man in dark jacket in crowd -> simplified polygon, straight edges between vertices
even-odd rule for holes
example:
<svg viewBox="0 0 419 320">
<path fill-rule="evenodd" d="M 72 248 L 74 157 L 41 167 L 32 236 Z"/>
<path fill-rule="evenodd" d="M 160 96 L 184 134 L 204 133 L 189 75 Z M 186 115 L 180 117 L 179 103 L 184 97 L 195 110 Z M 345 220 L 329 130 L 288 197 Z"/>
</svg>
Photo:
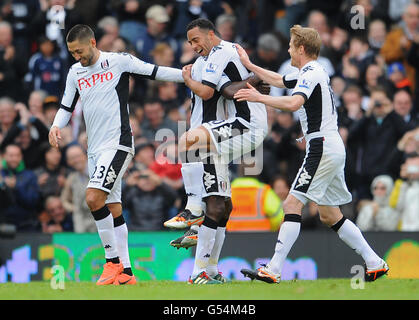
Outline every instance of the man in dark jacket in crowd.
<svg viewBox="0 0 419 320">
<path fill-rule="evenodd" d="M 373 178 L 381 174 L 387 174 L 389 170 L 389 155 L 395 148 L 399 140 L 404 134 L 407 128 L 405 123 L 401 117 L 393 109 L 393 105 L 383 89 L 378 88 L 371 92 L 371 97 L 369 107 L 364 116 L 350 126 L 348 136 L 348 144 L 354 143 L 359 143 L 360 149 L 357 160 L 360 177 L 360 185 L 356 188 L 358 199 L 372 198 L 369 189 Z"/>
<path fill-rule="evenodd" d="M 4 190 L 4 194 L 7 194 L 8 201 L 0 206 L 0 214 L 6 223 L 14 224 L 18 231 L 38 231 L 39 225 L 37 217 L 36 206 L 39 199 L 39 193 L 36 175 L 30 170 L 25 169 L 21 148 L 17 145 L 11 144 L 5 148 L 1 165 L 0 178 L 0 183 Z"/>
</svg>

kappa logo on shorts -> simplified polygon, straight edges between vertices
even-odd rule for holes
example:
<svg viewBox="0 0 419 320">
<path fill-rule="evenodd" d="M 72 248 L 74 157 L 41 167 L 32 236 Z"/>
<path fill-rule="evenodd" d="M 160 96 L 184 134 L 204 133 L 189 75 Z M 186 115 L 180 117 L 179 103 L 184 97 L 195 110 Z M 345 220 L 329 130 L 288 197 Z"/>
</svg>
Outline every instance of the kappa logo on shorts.
<svg viewBox="0 0 419 320">
<path fill-rule="evenodd" d="M 218 129 L 214 129 L 212 130 L 218 134 L 218 135 L 223 137 L 224 138 L 230 138 L 228 137 L 232 136 L 232 126 L 231 124 L 229 125 L 223 126 Z"/>
<path fill-rule="evenodd" d="M 204 183 L 206 191 L 208 191 L 215 182 L 215 175 L 213 175 L 205 171 L 204 172 Z"/>
<path fill-rule="evenodd" d="M 310 176 L 306 170 L 306 168 L 303 168 L 303 172 L 300 176 L 298 180 L 298 185 L 294 188 L 296 189 L 309 183 L 312 178 L 312 176 Z"/>
<path fill-rule="evenodd" d="M 114 183 L 114 182 L 117 177 L 117 176 L 115 172 L 115 171 L 112 166 L 111 166 L 107 174 L 106 178 L 106 182 L 105 186 L 110 184 Z"/>
</svg>

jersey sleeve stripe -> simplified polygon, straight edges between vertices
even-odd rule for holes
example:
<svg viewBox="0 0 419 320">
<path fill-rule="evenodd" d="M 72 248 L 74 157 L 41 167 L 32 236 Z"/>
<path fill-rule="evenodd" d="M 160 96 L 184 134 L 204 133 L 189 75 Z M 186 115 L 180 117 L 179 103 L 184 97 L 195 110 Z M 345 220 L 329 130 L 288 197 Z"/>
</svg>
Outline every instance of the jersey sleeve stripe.
<svg viewBox="0 0 419 320">
<path fill-rule="evenodd" d="M 202 80 L 202 84 L 206 85 L 214 89 L 216 89 L 216 84 L 214 84 L 206 80 Z"/>
<path fill-rule="evenodd" d="M 221 94 L 224 89 L 225 88 L 231 84 L 233 82 L 229 81 L 225 83 L 221 86 L 221 87 L 219 91 Z"/>
<path fill-rule="evenodd" d="M 73 100 L 70 107 L 68 107 L 62 104 L 61 105 L 60 107 L 65 110 L 69 112 L 73 112 L 79 98 L 79 96 L 80 96 L 78 91 L 76 90 Z"/>
<path fill-rule="evenodd" d="M 286 88 L 291 89 L 292 89 L 296 86 L 297 82 L 297 79 L 286 80 L 286 76 L 283 76 L 283 82 Z"/>
<path fill-rule="evenodd" d="M 302 92 L 296 92 L 291 95 L 301 95 L 304 99 L 305 103 L 308 99 L 308 98 L 306 94 Z"/>
</svg>

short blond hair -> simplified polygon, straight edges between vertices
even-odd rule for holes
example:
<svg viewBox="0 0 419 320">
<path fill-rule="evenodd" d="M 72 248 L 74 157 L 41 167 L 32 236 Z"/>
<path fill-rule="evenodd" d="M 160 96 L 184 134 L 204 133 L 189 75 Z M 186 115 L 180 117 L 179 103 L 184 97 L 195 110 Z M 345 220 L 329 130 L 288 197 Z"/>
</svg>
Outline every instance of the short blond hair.
<svg viewBox="0 0 419 320">
<path fill-rule="evenodd" d="M 293 45 L 297 48 L 303 46 L 306 54 L 310 57 L 315 58 L 319 56 L 321 45 L 321 39 L 319 34 L 314 28 L 303 27 L 299 25 L 295 25 L 290 29 L 290 33 L 293 40 Z"/>
</svg>

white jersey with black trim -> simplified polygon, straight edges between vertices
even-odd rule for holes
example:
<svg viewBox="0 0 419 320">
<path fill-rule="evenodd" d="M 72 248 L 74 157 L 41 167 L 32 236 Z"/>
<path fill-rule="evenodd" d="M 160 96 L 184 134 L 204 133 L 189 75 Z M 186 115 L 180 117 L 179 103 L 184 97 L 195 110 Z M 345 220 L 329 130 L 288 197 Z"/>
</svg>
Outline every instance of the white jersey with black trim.
<svg viewBox="0 0 419 320">
<path fill-rule="evenodd" d="M 330 84 L 330 79 L 324 68 L 317 61 L 313 60 L 306 64 L 297 72 L 283 76 L 284 85 L 288 88 L 293 88 L 292 95 L 301 95 L 305 101 L 304 105 L 298 110 L 299 117 L 303 133 L 305 136 L 316 133 L 323 134 L 338 132 L 337 119 L 337 112 L 334 104 L 333 93 Z"/>
<path fill-rule="evenodd" d="M 221 94 L 223 88 L 231 82 L 227 76 L 223 75 L 216 85 L 214 95 L 209 100 L 204 100 L 200 97 L 192 92 L 191 93 L 191 98 L 192 102 L 191 107 L 191 112 L 190 125 L 191 129 L 196 128 L 205 123 L 216 120 L 226 120 L 226 112 L 223 98 Z M 202 82 L 202 71 L 206 62 L 206 57 L 201 56 L 197 58 L 192 67 L 191 74 L 192 79 L 199 82 Z"/>
<path fill-rule="evenodd" d="M 183 82 L 181 70 L 167 67 L 160 67 L 143 61 L 127 53 L 100 52 L 99 58 L 94 65 L 84 67 L 79 63 L 75 63 L 69 70 L 66 82 L 66 86 L 59 112 L 54 120 L 54 124 L 61 128 L 67 124 L 69 117 L 64 113 L 72 113 L 79 98 L 81 102 L 83 115 L 85 120 L 88 142 L 88 155 L 95 154 L 103 150 L 112 148 L 134 153 L 132 132 L 129 122 L 128 98 L 129 94 L 129 74 L 136 74 L 151 79 L 179 82 Z"/>
<path fill-rule="evenodd" d="M 234 44 L 227 41 L 221 40 L 220 45 L 214 46 L 207 58 L 202 73 L 202 83 L 214 88 L 215 88 L 224 74 L 233 82 L 240 81 L 247 79 L 251 74 L 244 66 L 241 62 Z M 247 126 L 262 129 L 267 133 L 267 117 L 266 106 L 260 103 L 244 101 L 240 102 L 236 100 L 226 100 L 228 118 L 236 117 Z"/>
</svg>

